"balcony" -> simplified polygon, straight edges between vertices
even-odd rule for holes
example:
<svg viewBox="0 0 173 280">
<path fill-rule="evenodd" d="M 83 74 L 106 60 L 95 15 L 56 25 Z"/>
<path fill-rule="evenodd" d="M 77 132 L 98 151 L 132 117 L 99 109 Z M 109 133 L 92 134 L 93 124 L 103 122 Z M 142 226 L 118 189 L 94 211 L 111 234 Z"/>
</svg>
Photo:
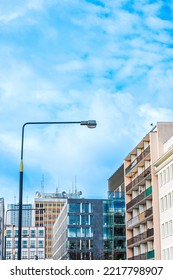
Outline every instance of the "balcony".
<svg viewBox="0 0 173 280">
<path fill-rule="evenodd" d="M 141 223 L 151 216 L 152 216 L 153 212 L 153 208 L 152 207 L 150 208 L 145 211 L 141 213 L 137 216 L 136 216 L 128 221 L 127 222 L 127 227 L 128 229 L 132 228 L 139 223 Z"/>
<path fill-rule="evenodd" d="M 126 209 L 127 210 L 131 209 L 130 208 L 135 206 L 136 205 L 137 205 L 144 200 L 149 197 L 152 193 L 152 186 L 151 186 L 148 188 L 143 192 L 137 196 L 128 203 L 127 202 Z"/>
<path fill-rule="evenodd" d="M 131 182 L 126 186 L 126 192 L 128 192 L 133 188 L 139 184 L 142 184 L 140 185 L 144 184 L 145 180 L 148 179 L 149 179 L 149 177 L 151 174 L 151 166 L 150 166 L 145 170 L 137 177 Z"/>
<path fill-rule="evenodd" d="M 154 259 L 154 254 L 155 256 L 154 251 L 155 250 L 153 250 L 136 256 L 134 256 L 130 258 L 127 259 L 129 260 L 143 260 Z"/>
<path fill-rule="evenodd" d="M 125 175 L 127 175 L 136 165 L 150 153 L 150 146 L 149 146 L 134 160 L 125 170 Z"/>
<path fill-rule="evenodd" d="M 153 238 L 154 233 L 154 229 L 152 228 L 144 232 L 131 238 L 127 240 L 127 246 L 130 247 L 132 246 L 130 245 L 133 245 L 139 242 L 140 243 L 142 243 L 144 241 L 145 243 L 147 238 L 147 240 L 150 239 L 152 236 Z"/>
</svg>

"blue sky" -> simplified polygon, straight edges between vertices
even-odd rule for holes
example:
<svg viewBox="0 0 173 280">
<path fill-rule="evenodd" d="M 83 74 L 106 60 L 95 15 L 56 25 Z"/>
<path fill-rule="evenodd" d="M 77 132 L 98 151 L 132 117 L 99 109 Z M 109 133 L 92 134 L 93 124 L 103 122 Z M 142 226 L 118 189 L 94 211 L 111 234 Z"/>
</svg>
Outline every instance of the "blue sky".
<svg viewBox="0 0 173 280">
<path fill-rule="evenodd" d="M 160 121 L 173 121 L 173 5 L 172 1 L 158 1 L 140 0 L 136 1 L 120 0 L 115 1 L 109 0 L 101 1 L 93 0 L 24 0 L 0 0 L 0 7 L 0 155 L 0 197 L 5 197 L 6 202 L 18 201 L 18 188 L 21 134 L 22 125 L 26 122 L 37 121 L 76 121 L 92 119 L 96 119 L 98 124 L 97 128 L 93 130 L 75 125 L 59 126 L 28 126 L 25 131 L 24 162 L 24 202 L 27 196 L 30 202 L 36 191 L 41 190 L 41 180 L 44 173 L 44 184 L 46 193 L 53 191 L 57 188 L 61 191 L 68 191 L 74 187 L 75 175 L 78 190 L 82 190 L 84 197 L 106 197 L 107 191 L 107 180 L 122 163 L 124 158 L 130 151 L 151 128 L 150 124 Z"/>
</svg>

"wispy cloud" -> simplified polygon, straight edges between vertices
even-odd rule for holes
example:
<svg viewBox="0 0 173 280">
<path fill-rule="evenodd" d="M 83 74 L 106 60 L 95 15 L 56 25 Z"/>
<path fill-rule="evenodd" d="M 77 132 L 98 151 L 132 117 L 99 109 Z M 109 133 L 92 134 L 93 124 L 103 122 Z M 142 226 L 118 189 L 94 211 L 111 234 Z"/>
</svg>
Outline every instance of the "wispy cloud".
<svg viewBox="0 0 173 280">
<path fill-rule="evenodd" d="M 90 119 L 97 119 L 98 127 L 92 131 L 75 126 L 61 127 L 27 127 L 25 145 L 25 184 L 34 192 L 35 188 L 40 185 L 42 173 L 46 173 L 48 190 L 54 190 L 59 183 L 69 187 L 75 176 L 84 193 L 91 194 L 106 193 L 108 178 L 122 162 L 124 157 L 129 151 L 150 129 L 150 124 L 159 121 L 171 121 L 173 116 L 172 95 L 173 84 L 172 80 L 173 66 L 172 57 L 173 53 L 172 36 L 173 27 L 172 20 L 173 6 L 170 2 L 160 1 L 108 1 L 53 0 L 49 1 L 40 0 L 36 1 L 6 1 L 6 4 L 0 2 L 0 62 L 1 66 L 0 75 L 0 140 L 1 164 L 8 165 L 8 174 L 5 168 L 0 168 L 0 182 L 7 189 L 16 188 L 18 175 L 13 171 L 18 169 L 18 161 L 20 152 L 21 130 L 22 124 L 28 121 L 62 121 Z M 5 195 L 3 187 L 0 196 Z"/>
</svg>

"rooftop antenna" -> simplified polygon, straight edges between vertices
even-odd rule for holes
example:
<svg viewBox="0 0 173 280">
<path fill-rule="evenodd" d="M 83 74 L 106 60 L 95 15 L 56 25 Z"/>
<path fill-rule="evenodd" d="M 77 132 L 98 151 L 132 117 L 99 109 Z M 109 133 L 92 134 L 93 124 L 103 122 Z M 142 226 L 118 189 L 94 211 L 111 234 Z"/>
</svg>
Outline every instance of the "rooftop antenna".
<svg viewBox="0 0 173 280">
<path fill-rule="evenodd" d="M 41 193 L 44 193 L 44 174 L 42 175 L 41 186 Z"/>
<path fill-rule="evenodd" d="M 16 196 L 14 196 L 14 204 L 16 204 Z"/>
<path fill-rule="evenodd" d="M 75 175 L 75 194 L 77 194 L 77 180 Z"/>
</svg>

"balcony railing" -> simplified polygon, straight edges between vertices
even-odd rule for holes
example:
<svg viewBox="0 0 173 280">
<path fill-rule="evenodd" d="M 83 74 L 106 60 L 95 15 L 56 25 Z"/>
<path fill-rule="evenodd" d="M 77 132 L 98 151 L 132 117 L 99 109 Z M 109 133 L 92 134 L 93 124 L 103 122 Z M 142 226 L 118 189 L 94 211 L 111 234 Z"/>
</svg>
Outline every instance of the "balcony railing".
<svg viewBox="0 0 173 280">
<path fill-rule="evenodd" d="M 142 260 L 153 259 L 155 255 L 154 252 L 154 250 L 147 252 L 139 255 L 128 258 L 128 260 Z"/>
<path fill-rule="evenodd" d="M 143 240 L 147 239 L 153 236 L 154 234 L 154 229 L 152 228 L 144 232 L 131 238 L 127 240 L 127 246 L 129 246 L 135 243 L 140 242 Z"/>
<path fill-rule="evenodd" d="M 126 209 L 128 210 L 136 204 L 137 204 L 145 198 L 149 196 L 152 192 L 152 186 L 151 186 L 148 188 L 143 192 L 137 196 L 128 203 L 127 202 Z"/>
<path fill-rule="evenodd" d="M 152 207 L 150 208 L 136 216 L 128 221 L 127 222 L 127 228 L 133 227 L 134 225 L 143 222 L 141 221 L 147 218 L 152 215 L 153 211 L 153 208 Z"/>
<path fill-rule="evenodd" d="M 132 189 L 132 188 L 138 184 L 143 180 L 147 178 L 151 173 L 151 166 L 150 166 L 145 170 L 137 177 L 131 182 L 126 186 L 126 192 L 127 192 Z"/>
<path fill-rule="evenodd" d="M 125 170 L 125 175 L 127 175 L 130 171 L 130 170 L 136 166 L 136 164 L 137 164 L 143 159 L 150 153 L 150 146 L 149 146 L 134 160 Z"/>
</svg>

